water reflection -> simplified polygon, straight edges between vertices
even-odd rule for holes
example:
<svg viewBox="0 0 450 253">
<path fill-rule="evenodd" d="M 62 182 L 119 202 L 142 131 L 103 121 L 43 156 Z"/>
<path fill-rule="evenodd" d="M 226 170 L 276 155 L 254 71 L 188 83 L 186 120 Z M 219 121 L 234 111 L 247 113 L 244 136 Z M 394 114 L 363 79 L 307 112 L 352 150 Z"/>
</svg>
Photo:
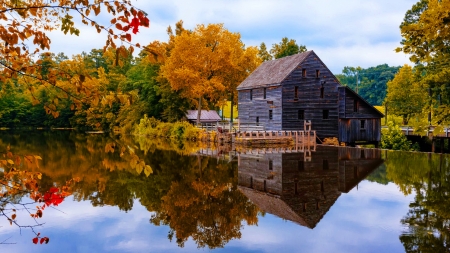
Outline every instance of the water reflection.
<svg viewBox="0 0 450 253">
<path fill-rule="evenodd" d="M 436 154 L 385 152 L 387 172 L 387 178 L 396 183 L 404 194 L 415 193 L 414 202 L 410 203 L 408 212 L 400 222 L 405 226 L 405 230 L 399 238 L 405 248 L 406 252 L 450 252 L 450 157 Z"/>
<path fill-rule="evenodd" d="M 300 153 L 262 154 L 257 153 L 243 154 L 239 155 L 239 178 L 238 182 L 240 190 L 254 203 L 262 210 L 287 220 L 292 221 L 309 228 L 314 228 L 343 192 L 348 192 L 369 174 L 383 163 L 380 150 L 347 148 L 321 147 L 317 151 Z"/>
<path fill-rule="evenodd" d="M 208 148 L 190 143 L 173 143 L 168 141 L 142 139 L 137 142 L 124 138 L 119 139 L 101 135 L 87 135 L 70 132 L 0 132 L 0 152 L 9 145 L 14 154 L 42 156 L 39 167 L 22 162 L 18 168 L 41 173 L 40 191 L 45 192 L 54 186 L 64 185 L 70 178 L 81 178 L 70 190 L 76 201 L 90 203 L 93 207 L 114 206 L 127 213 L 141 204 L 145 209 L 147 226 L 166 228 L 168 240 L 181 247 L 186 247 L 190 237 L 197 247 L 217 248 L 226 246 L 231 241 L 243 237 L 243 227 L 255 227 L 264 218 L 262 213 L 269 213 L 301 225 L 295 228 L 314 228 L 315 234 L 319 234 L 321 225 L 332 215 L 329 210 L 336 210 L 339 214 L 352 211 L 336 204 L 352 194 L 343 194 L 351 191 L 364 179 L 388 186 L 394 183 L 404 195 L 414 194 L 414 201 L 410 204 L 409 211 L 393 219 L 399 224 L 403 224 L 404 231 L 395 232 L 395 241 L 408 252 L 449 252 L 450 220 L 450 157 L 445 155 L 381 151 L 370 149 L 319 147 L 313 152 L 263 154 L 254 152 L 231 153 L 222 147 L 209 147 L 210 155 L 201 155 L 197 152 Z M 16 195 L 14 201 L 19 202 L 23 195 Z M 146 171 L 147 164 L 153 172 Z M 376 195 L 373 191 L 366 195 Z M 317 242 L 321 243 L 321 238 L 316 238 Z"/>
</svg>

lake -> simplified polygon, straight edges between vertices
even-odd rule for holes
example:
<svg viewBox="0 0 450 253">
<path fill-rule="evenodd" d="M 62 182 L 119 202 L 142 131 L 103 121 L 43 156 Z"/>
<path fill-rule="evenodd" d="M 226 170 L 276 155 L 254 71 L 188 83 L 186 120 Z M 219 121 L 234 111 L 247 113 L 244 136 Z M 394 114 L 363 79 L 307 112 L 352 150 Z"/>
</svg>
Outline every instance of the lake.
<svg viewBox="0 0 450 253">
<path fill-rule="evenodd" d="M 9 180 L 1 179 L 2 194 L 0 210 L 0 252 L 194 252 L 198 251 L 233 252 L 450 252 L 450 156 L 438 154 L 320 146 L 297 151 L 261 149 L 230 151 L 229 147 L 217 147 L 161 140 L 114 138 L 107 135 L 89 135 L 68 131 L 1 131 L 0 136 L 0 178 L 5 178 L 12 167 L 17 169 Z M 6 184 L 22 184 L 24 188 L 5 195 Z M 43 207 L 41 218 L 30 218 Z M 42 237 L 49 237 L 49 244 L 39 244 Z M 17 224 L 10 225 L 9 219 L 14 213 Z M 38 243 L 34 244 L 35 233 L 40 233 Z M 36 194 L 41 197 L 42 202 L 35 203 Z M 29 183 L 35 181 L 39 184 L 34 188 Z M 26 171 L 31 174 L 22 174 L 17 171 Z"/>
</svg>

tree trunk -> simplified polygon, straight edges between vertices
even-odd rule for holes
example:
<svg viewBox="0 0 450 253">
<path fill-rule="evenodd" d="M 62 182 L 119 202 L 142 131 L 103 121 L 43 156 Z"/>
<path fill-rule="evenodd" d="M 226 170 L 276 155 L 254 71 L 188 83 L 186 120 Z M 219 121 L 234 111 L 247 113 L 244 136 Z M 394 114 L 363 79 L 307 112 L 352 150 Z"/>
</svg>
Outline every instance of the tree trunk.
<svg viewBox="0 0 450 253">
<path fill-rule="evenodd" d="M 200 125 L 201 113 L 201 97 L 199 97 L 198 110 L 197 121 L 196 123 L 198 127 Z"/>
</svg>

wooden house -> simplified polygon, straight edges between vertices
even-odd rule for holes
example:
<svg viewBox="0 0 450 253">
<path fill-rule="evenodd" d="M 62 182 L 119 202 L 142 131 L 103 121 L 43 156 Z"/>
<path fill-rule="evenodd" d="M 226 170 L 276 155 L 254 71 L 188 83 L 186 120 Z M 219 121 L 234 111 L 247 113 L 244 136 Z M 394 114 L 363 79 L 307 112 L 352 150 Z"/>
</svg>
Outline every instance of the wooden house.
<svg viewBox="0 0 450 253">
<path fill-rule="evenodd" d="M 317 150 L 311 153 L 311 156 L 305 159 L 305 153 L 261 154 L 240 154 L 238 158 L 238 181 L 239 189 L 261 210 L 309 228 L 314 228 L 335 203 L 342 193 L 348 193 L 372 172 L 384 163 L 379 149 L 358 149 L 360 148 L 319 146 Z"/>
<path fill-rule="evenodd" d="M 378 144 L 381 138 L 381 122 L 382 114 L 361 97 L 346 86 L 342 86 L 337 79 L 313 51 L 303 53 L 265 62 L 258 67 L 253 73 L 238 86 L 238 108 L 240 122 L 246 124 L 256 124 L 264 125 L 266 130 L 303 130 L 305 120 L 311 121 L 312 129 L 317 132 L 317 136 L 321 139 L 328 137 L 337 137 L 339 141 L 351 144 L 362 142 Z"/>
</svg>

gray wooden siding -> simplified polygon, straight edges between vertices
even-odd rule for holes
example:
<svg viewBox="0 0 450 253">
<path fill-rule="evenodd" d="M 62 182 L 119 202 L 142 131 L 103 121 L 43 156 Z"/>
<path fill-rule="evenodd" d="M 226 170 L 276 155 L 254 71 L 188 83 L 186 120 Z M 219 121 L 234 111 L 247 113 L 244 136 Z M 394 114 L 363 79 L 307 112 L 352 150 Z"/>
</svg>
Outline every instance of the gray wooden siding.
<svg viewBox="0 0 450 253">
<path fill-rule="evenodd" d="M 377 142 L 381 140 L 381 118 L 361 118 L 357 119 L 353 118 L 351 119 L 339 119 L 339 136 L 338 138 L 340 142 L 354 143 L 358 141 Z M 365 125 L 364 129 L 361 129 L 361 120 L 365 120 Z"/>
<path fill-rule="evenodd" d="M 339 84 L 335 79 L 333 75 L 319 59 L 315 54 L 310 54 L 301 65 L 300 65 L 282 82 L 283 90 L 283 130 L 303 130 L 303 120 L 298 119 L 298 110 L 304 110 L 305 114 L 304 120 L 311 120 L 312 125 L 312 129 L 316 131 L 319 138 L 329 137 L 338 135 L 338 90 Z M 323 110 L 329 110 L 329 115 L 328 119 L 323 119 Z M 298 99 L 294 99 L 295 86 L 299 86 L 298 93 Z M 323 82 L 324 92 L 323 98 L 320 97 L 322 84 Z M 302 77 L 302 69 L 306 69 L 306 77 Z M 320 71 L 319 79 L 316 76 L 316 70 Z"/>
<path fill-rule="evenodd" d="M 281 130 L 282 113 L 281 94 L 282 88 L 279 86 L 266 87 L 266 99 L 263 98 L 264 92 L 264 88 L 253 89 L 252 94 L 252 100 L 250 100 L 250 90 L 239 90 L 238 97 L 239 119 L 242 124 L 250 123 L 256 124 L 256 117 L 259 117 L 259 124 L 264 126 L 266 130 Z M 269 119 L 269 110 L 272 110 L 272 120 Z"/>
<path fill-rule="evenodd" d="M 344 115 L 340 116 L 340 118 L 381 118 L 380 113 L 373 107 L 358 97 L 352 92 L 348 90 L 344 87 L 341 87 L 339 96 L 345 96 L 339 99 L 340 104 L 338 108 L 343 109 Z M 355 99 L 358 103 L 358 108 L 357 112 L 354 112 L 354 103 Z"/>
</svg>

